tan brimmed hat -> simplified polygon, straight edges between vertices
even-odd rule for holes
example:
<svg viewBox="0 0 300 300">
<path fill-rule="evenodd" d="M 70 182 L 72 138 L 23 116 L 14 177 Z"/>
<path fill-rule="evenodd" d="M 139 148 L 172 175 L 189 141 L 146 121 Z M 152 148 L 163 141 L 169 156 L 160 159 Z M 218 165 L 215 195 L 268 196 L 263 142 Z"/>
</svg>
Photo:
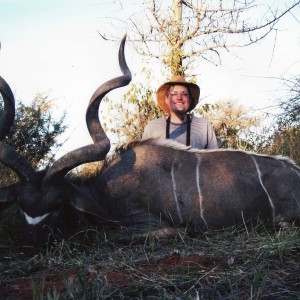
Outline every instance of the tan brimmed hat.
<svg viewBox="0 0 300 300">
<path fill-rule="evenodd" d="M 186 82 L 184 77 L 182 76 L 177 75 L 172 77 L 171 81 L 165 83 L 158 88 L 157 93 L 157 100 L 158 104 L 163 111 L 167 114 L 169 114 L 170 113 L 168 105 L 165 103 L 166 93 L 171 86 L 177 85 L 181 85 L 186 86 L 189 90 L 191 99 L 191 103 L 189 108 L 188 111 L 190 111 L 195 108 L 199 101 L 200 91 L 200 89 L 198 85 L 193 83 Z"/>
</svg>

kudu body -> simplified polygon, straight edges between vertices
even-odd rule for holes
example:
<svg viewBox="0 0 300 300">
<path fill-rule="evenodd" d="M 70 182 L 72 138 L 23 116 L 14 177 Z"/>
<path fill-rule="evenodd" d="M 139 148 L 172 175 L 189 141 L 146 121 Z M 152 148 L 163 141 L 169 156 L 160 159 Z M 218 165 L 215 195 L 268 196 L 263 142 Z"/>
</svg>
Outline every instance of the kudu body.
<svg viewBox="0 0 300 300">
<path fill-rule="evenodd" d="M 109 91 L 128 84 L 131 79 L 131 74 L 127 66 L 124 55 L 125 37 L 120 45 L 119 62 L 123 75 L 105 83 L 94 93 L 88 106 L 86 118 L 89 131 L 94 143 L 72 151 L 59 159 L 46 171 L 38 174 L 24 158 L 2 141 L 0 147 L 0 160 L 16 172 L 20 179 L 16 184 L 0 189 L 0 202 L 18 203 L 26 225 L 25 234 L 35 238 L 37 243 L 44 242 L 50 231 L 56 229 L 63 234 L 71 232 L 82 219 L 82 215 L 96 217 L 99 221 L 128 229 L 133 234 L 152 232 L 163 234 L 165 228 L 185 227 L 194 232 L 214 228 L 221 228 L 244 222 L 252 218 L 259 218 L 267 223 L 298 222 L 300 217 L 300 169 L 291 161 L 285 158 L 259 155 L 242 151 L 224 150 L 201 150 L 189 149 L 174 142 L 150 140 L 132 143 L 127 149 L 106 162 L 100 173 L 88 181 L 73 180 L 67 173 L 75 167 L 88 162 L 104 160 L 110 148 L 110 143 L 99 121 L 98 112 L 101 100 Z M 14 115 L 11 110 L 14 106 L 13 96 L 6 82 L 1 79 L 0 88 L 5 104 L 5 111 L 1 120 L 0 137 L 4 138 L 13 121 Z"/>
</svg>

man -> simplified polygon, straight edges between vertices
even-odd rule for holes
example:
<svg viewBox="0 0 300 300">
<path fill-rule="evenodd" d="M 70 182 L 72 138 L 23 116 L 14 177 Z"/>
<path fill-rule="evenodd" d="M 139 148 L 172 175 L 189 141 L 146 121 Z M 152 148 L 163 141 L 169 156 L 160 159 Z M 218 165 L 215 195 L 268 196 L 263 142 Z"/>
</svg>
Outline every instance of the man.
<svg viewBox="0 0 300 300">
<path fill-rule="evenodd" d="M 184 77 L 180 76 L 174 76 L 170 81 L 165 83 L 158 88 L 157 93 L 157 100 L 158 104 L 164 112 L 166 116 L 151 121 L 145 128 L 142 139 L 144 140 L 150 138 L 171 139 L 194 148 L 203 149 L 217 149 L 218 147 L 217 140 L 211 123 L 205 118 L 192 116 L 189 112 L 195 108 L 199 100 L 200 93 L 200 89 L 198 85 L 192 83 L 186 82 Z"/>
</svg>

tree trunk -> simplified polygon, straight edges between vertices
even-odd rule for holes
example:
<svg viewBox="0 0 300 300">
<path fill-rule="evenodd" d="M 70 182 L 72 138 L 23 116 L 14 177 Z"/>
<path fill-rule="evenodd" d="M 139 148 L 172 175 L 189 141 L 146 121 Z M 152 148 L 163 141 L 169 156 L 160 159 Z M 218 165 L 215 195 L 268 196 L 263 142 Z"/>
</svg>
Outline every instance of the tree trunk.
<svg viewBox="0 0 300 300">
<path fill-rule="evenodd" d="M 170 54 L 171 68 L 172 76 L 177 75 L 183 75 L 183 70 L 182 61 L 183 63 L 181 47 L 182 47 L 181 39 L 182 25 L 182 0 L 173 0 L 173 7 L 172 5 L 173 13 L 173 21 L 171 37 L 171 49 Z"/>
</svg>

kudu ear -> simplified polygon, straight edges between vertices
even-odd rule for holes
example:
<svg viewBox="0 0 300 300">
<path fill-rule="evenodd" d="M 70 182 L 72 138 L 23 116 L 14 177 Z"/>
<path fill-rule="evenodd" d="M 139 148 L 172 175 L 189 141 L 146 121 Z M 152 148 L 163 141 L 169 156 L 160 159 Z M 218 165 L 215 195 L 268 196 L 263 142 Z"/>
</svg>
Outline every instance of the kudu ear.
<svg viewBox="0 0 300 300">
<path fill-rule="evenodd" d="M 94 142 L 95 143 L 77 149 L 70 152 L 55 161 L 46 174 L 43 184 L 45 185 L 50 184 L 53 182 L 60 182 L 69 171 L 78 166 L 85 163 L 104 160 L 110 149 L 110 142 L 106 134 L 103 129 L 98 116 L 100 103 L 105 95 L 114 89 L 128 85 L 132 78 L 131 73 L 126 63 L 124 51 L 125 47 L 126 35 L 122 39 L 119 51 L 119 64 L 123 75 L 110 80 L 101 85 L 92 96 L 87 109 L 86 116 L 86 121 L 89 132 Z"/>
</svg>

